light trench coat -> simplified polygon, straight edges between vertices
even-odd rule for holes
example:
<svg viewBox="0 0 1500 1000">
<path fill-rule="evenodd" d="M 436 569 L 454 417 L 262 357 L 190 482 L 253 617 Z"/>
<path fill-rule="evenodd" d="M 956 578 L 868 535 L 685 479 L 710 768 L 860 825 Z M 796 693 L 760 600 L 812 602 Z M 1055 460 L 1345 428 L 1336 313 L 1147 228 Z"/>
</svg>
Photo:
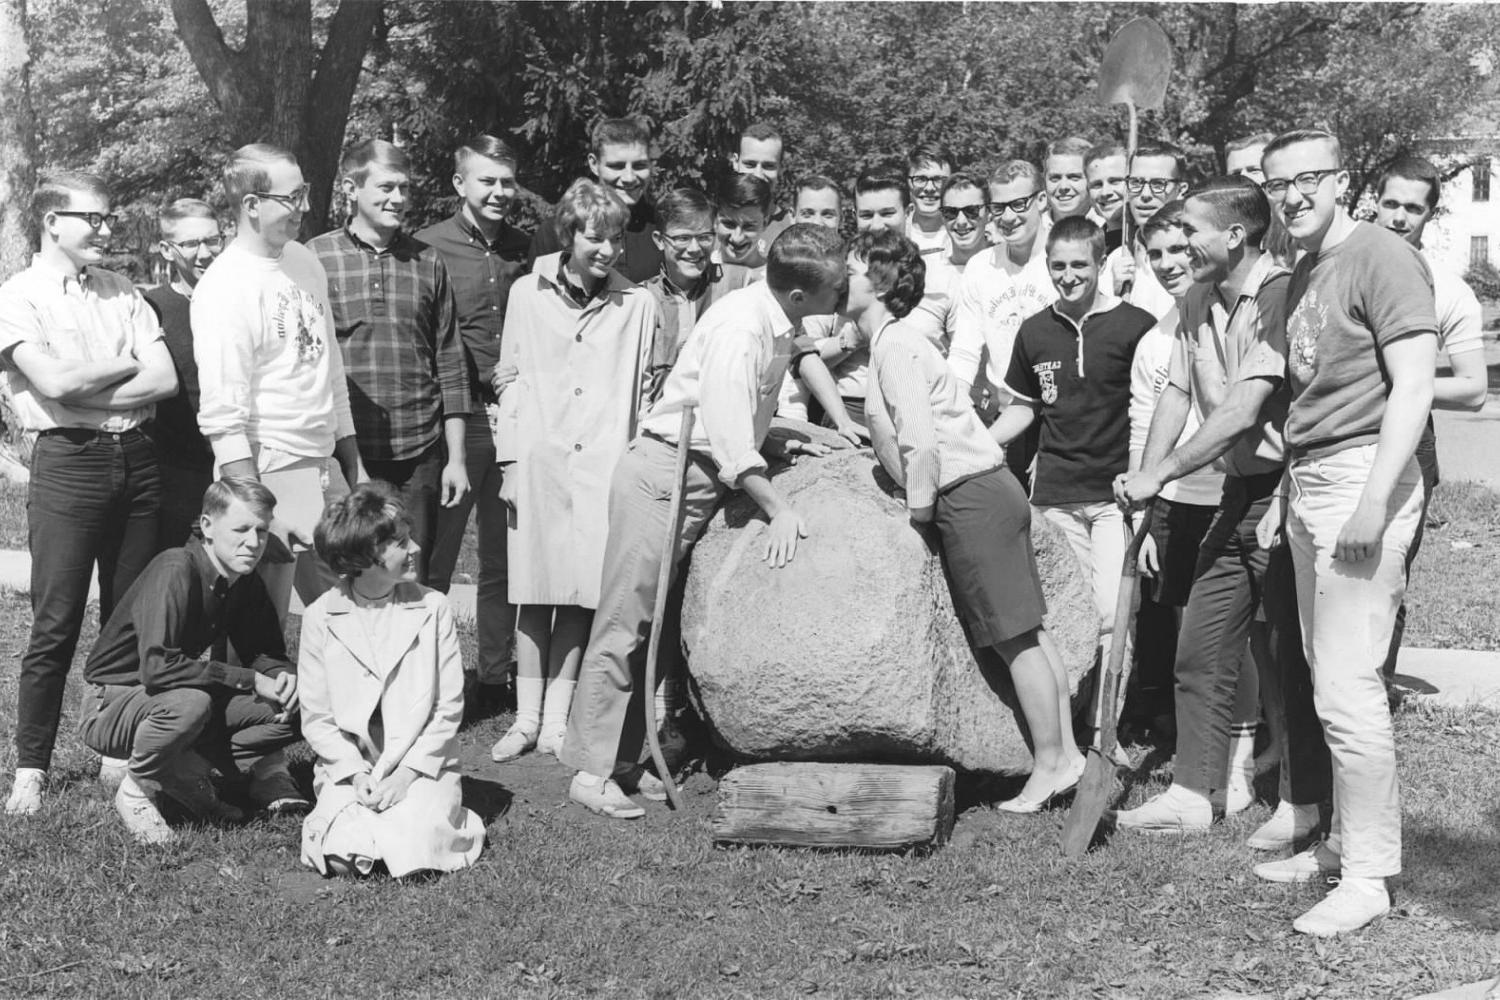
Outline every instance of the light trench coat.
<svg viewBox="0 0 1500 1000">
<path fill-rule="evenodd" d="M 462 806 L 456 739 L 463 711 L 463 669 L 453 616 L 444 595 L 412 583 L 399 584 L 389 604 L 372 613 L 388 617 L 378 629 L 367 629 L 358 616 L 373 614 L 355 605 L 344 582 L 315 601 L 303 614 L 298 666 L 302 734 L 319 758 L 314 770 L 317 805 L 303 823 L 302 862 L 326 874 L 324 841 L 336 824 L 361 824 L 360 839 L 370 840 L 394 877 L 422 870 L 451 871 L 470 866 L 481 853 L 485 832 L 479 817 Z M 379 814 L 358 804 L 350 777 L 365 771 L 377 782 L 403 764 L 419 773 L 403 800 Z M 374 647 L 371 636 L 390 640 Z M 370 724 L 378 708 L 379 724 Z"/>
<path fill-rule="evenodd" d="M 532 272 L 517 280 L 510 291 L 496 376 L 500 404 L 496 435 L 497 462 L 509 464 L 505 476 L 514 478 L 515 507 L 508 534 L 509 598 L 513 604 L 598 607 L 607 532 L 610 482 L 617 461 L 634 436 L 646 391 L 651 350 L 659 323 L 659 309 L 653 294 L 610 271 L 605 290 L 580 308 L 559 282 L 560 253 L 539 258 Z"/>
</svg>

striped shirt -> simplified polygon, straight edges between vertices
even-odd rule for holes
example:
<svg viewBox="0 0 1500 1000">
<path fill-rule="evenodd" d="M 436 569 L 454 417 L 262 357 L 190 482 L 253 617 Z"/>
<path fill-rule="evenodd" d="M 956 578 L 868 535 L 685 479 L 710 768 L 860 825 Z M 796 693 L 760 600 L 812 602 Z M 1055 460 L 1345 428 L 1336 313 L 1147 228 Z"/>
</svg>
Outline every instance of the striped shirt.
<svg viewBox="0 0 1500 1000">
<path fill-rule="evenodd" d="M 164 335 L 154 312 L 126 277 L 90 266 L 77 275 L 67 275 L 37 257 L 30 266 L 0 285 L 0 352 L 8 357 L 4 369 L 17 418 L 23 430 L 38 431 L 62 427 L 119 432 L 133 429 L 152 416 L 154 404 L 126 410 L 99 409 L 68 404 L 41 395 L 9 359 L 9 352 L 22 342 L 32 344 L 51 357 L 72 361 L 95 361 L 135 354 Z"/>
<path fill-rule="evenodd" d="M 985 428 L 937 347 L 915 326 L 893 319 L 874 334 L 870 348 L 871 368 L 867 388 L 866 413 L 876 454 L 890 475 L 906 489 L 908 508 L 914 510 L 932 506 L 939 492 L 965 479 L 1003 466 L 1004 453 Z"/>
<path fill-rule="evenodd" d="M 317 237 L 307 243 L 327 272 L 329 300 L 349 386 L 350 406 L 360 453 L 368 461 L 393 461 L 414 458 L 432 447 L 441 436 L 444 417 L 468 415 L 470 407 L 470 386 L 447 269 L 437 251 L 400 231 L 383 250 L 372 247 L 344 227 Z"/>
</svg>

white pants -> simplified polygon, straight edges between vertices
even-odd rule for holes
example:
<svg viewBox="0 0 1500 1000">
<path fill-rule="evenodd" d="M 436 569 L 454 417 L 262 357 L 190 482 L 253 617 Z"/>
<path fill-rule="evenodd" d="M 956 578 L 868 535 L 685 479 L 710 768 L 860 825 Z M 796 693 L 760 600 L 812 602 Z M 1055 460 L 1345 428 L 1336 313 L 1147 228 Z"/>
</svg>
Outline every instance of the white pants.
<svg viewBox="0 0 1500 1000">
<path fill-rule="evenodd" d="M 1416 460 L 1410 460 L 1393 490 L 1379 552 L 1359 563 L 1334 560 L 1337 537 L 1359 502 L 1375 456 L 1376 444 L 1348 448 L 1327 457 L 1299 459 L 1292 466 L 1287 532 L 1294 564 L 1303 647 L 1312 672 L 1315 705 L 1331 755 L 1334 807 L 1329 847 L 1341 855 L 1344 876 L 1374 878 L 1396 875 L 1401 871 L 1401 825 L 1393 729 L 1381 668 L 1385 660 L 1397 610 L 1405 593 L 1404 560 L 1421 516 L 1423 488 Z"/>
<path fill-rule="evenodd" d="M 1112 645 L 1116 610 L 1124 556 L 1128 546 L 1127 525 L 1120 507 L 1113 500 L 1037 507 L 1044 517 L 1064 534 L 1078 561 L 1085 578 L 1090 581 L 1098 618 L 1100 668 L 1107 668 Z M 1125 669 L 1128 673 L 1133 644 L 1132 630 L 1126 629 Z M 1123 675 L 1116 693 L 1116 712 L 1123 701 L 1126 686 Z"/>
</svg>

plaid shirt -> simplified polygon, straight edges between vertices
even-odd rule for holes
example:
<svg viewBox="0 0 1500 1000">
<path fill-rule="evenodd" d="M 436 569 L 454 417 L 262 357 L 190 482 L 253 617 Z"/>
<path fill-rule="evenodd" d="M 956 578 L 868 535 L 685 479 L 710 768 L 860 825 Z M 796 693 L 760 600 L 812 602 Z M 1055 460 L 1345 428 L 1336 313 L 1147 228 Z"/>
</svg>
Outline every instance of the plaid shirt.
<svg viewBox="0 0 1500 1000">
<path fill-rule="evenodd" d="M 470 412 L 468 373 L 455 316 L 454 298 L 444 261 L 434 249 L 400 232 L 385 250 L 376 250 L 343 228 L 316 237 L 307 244 L 325 268 L 329 282 L 329 298 L 349 388 L 350 403 L 360 454 L 368 461 L 389 461 L 415 458 L 440 439 L 443 418 L 466 415 Z"/>
</svg>

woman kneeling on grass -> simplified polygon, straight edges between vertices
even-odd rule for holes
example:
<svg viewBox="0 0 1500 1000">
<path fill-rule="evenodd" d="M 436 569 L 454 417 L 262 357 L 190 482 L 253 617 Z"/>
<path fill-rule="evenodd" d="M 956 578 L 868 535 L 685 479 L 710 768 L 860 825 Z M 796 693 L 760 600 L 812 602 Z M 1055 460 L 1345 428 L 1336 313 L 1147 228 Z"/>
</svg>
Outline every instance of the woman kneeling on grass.
<svg viewBox="0 0 1500 1000">
<path fill-rule="evenodd" d="M 1031 509 L 1014 476 L 1005 470 L 1003 451 L 990 436 L 937 348 L 917 329 L 902 322 L 924 295 L 925 267 L 915 243 L 891 229 L 861 233 L 854 241 L 848 258 L 849 290 L 846 313 L 870 340 L 870 375 L 867 385 L 867 413 L 876 454 L 892 477 L 903 486 L 912 522 L 936 525 L 953 602 L 973 646 L 993 648 L 1007 664 L 1033 746 L 1034 768 L 1020 795 L 998 805 L 1004 811 L 1032 814 L 1076 787 L 1085 763 L 1071 737 L 1071 710 L 1066 672 L 1042 624 L 1046 608 L 1030 536 Z"/>
<path fill-rule="evenodd" d="M 444 595 L 415 583 L 417 549 L 403 507 L 387 485 L 368 482 L 328 507 L 315 531 L 316 552 L 341 576 L 341 583 L 310 605 L 303 615 L 298 666 L 303 736 L 318 756 L 314 776 L 317 805 L 303 825 L 302 861 L 324 874 L 369 874 L 379 861 L 396 877 L 427 871 L 451 871 L 471 866 L 482 850 L 485 828 L 477 815 L 462 806 L 456 739 L 463 708 L 463 670 L 453 616 Z"/>
</svg>

